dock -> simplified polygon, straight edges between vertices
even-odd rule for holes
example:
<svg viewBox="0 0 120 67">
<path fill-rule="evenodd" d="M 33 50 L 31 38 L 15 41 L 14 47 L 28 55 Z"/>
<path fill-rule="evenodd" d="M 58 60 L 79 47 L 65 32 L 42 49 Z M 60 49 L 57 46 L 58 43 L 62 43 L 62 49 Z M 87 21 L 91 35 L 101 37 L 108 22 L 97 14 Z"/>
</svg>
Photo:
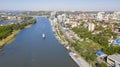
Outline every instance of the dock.
<svg viewBox="0 0 120 67">
<path fill-rule="evenodd" d="M 90 65 L 86 63 L 80 56 L 73 52 L 69 52 L 70 57 L 71 57 L 76 64 L 80 67 L 90 67 L 92 66 L 88 66 Z"/>
</svg>

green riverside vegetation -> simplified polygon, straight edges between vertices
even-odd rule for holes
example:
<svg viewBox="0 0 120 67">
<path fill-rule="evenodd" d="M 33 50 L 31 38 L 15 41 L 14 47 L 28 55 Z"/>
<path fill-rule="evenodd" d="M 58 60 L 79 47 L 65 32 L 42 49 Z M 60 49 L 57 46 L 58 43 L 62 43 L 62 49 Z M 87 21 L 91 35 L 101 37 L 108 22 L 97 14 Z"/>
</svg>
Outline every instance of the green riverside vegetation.
<svg viewBox="0 0 120 67">
<path fill-rule="evenodd" d="M 118 45 L 114 46 L 110 45 L 108 41 L 111 37 L 112 35 L 115 40 L 117 35 L 113 32 L 112 33 L 112 29 L 110 28 L 108 28 L 104 29 L 101 25 L 97 27 L 96 27 L 95 31 L 99 31 L 101 33 L 93 34 L 93 32 L 87 30 L 89 29 L 86 28 L 82 25 L 80 25 L 80 26 L 72 28 L 73 31 L 77 34 L 80 39 L 76 41 L 72 41 L 66 38 L 65 38 L 66 40 L 73 49 L 79 53 L 77 54 L 79 54 L 88 62 L 93 65 L 93 67 L 95 66 L 94 65 L 100 61 L 97 60 L 97 56 L 95 54 L 98 50 L 99 52 L 99 50 L 104 52 L 105 54 L 110 55 L 117 53 L 119 53 L 120 55 L 120 46 L 116 46 Z M 106 64 L 102 62 L 102 63 L 99 64 L 100 67 L 107 67 L 107 66 Z M 66 25 L 70 28 L 72 27 L 68 24 Z M 63 35 L 62 33 L 61 35 Z"/>
<path fill-rule="evenodd" d="M 77 36 L 81 37 L 79 38 L 84 40 L 82 41 L 78 41 L 77 43 L 77 41 L 74 43 L 72 43 L 69 41 L 70 42 L 72 47 L 74 47 L 77 52 L 81 54 L 80 55 L 84 57 L 86 60 L 87 61 L 91 64 L 93 65 L 98 62 L 97 59 L 97 55 L 96 57 L 95 52 L 99 51 L 100 50 L 104 52 L 105 54 L 110 55 L 117 53 L 120 54 L 120 46 L 113 46 L 108 44 L 109 42 L 108 41 L 109 37 L 114 36 L 112 37 L 116 38 L 116 34 L 115 34 L 110 30 L 112 29 L 107 29 L 102 32 L 98 34 L 92 34 L 92 32 L 88 31 L 88 29 L 81 26 L 82 27 L 77 28 L 79 27 L 75 27 L 71 29 L 76 33 L 77 34 L 79 35 Z M 107 67 L 106 64 L 102 63 L 101 62 L 100 67 Z M 101 27 L 96 28 L 99 30 L 103 30 L 103 28 Z"/>
<path fill-rule="evenodd" d="M 0 26 L 0 41 L 4 39 L 10 35 L 11 35 L 13 31 L 17 30 L 21 30 L 21 29 L 25 28 L 25 26 L 32 24 L 34 24 L 36 22 L 35 19 L 31 18 L 29 18 L 30 21 L 29 22 L 19 23 L 10 25 Z M 3 47 L 1 46 L 0 46 L 1 49 Z"/>
<path fill-rule="evenodd" d="M 109 55 L 113 54 L 118 53 L 120 54 L 120 46 L 112 46 L 111 44 L 111 47 L 108 43 L 108 37 L 112 36 L 112 34 L 115 38 L 115 34 L 110 31 L 112 30 L 107 29 L 109 30 L 107 30 L 103 33 L 104 32 L 97 34 L 93 34 L 87 30 L 88 29 L 81 27 L 83 28 L 79 28 L 75 27 L 74 29 L 73 27 L 73 31 L 77 33 L 80 38 L 86 39 L 87 38 L 93 41 L 94 41 L 94 42 L 99 44 L 98 47 L 100 44 L 101 48 L 100 50 L 102 50 L 105 54 Z M 106 33 L 108 34 L 103 34 Z M 92 44 L 91 43 L 91 45 L 92 45 Z"/>
</svg>

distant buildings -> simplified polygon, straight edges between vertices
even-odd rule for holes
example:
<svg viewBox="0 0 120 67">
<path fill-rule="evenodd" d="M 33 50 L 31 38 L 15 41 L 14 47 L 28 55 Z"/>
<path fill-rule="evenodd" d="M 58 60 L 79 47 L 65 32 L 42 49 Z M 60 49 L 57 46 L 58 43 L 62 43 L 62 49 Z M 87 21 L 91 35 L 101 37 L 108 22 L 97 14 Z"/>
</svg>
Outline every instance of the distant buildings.
<svg viewBox="0 0 120 67">
<path fill-rule="evenodd" d="M 103 12 L 98 12 L 97 14 L 97 18 L 96 16 L 97 20 L 103 21 L 101 20 L 103 20 L 107 22 L 111 22 L 109 23 L 114 22 L 120 22 L 120 12 L 113 12 L 109 13 Z"/>
<path fill-rule="evenodd" d="M 63 18 L 62 20 L 62 15 L 58 15 L 57 18 L 59 22 L 62 22 Z"/>
<path fill-rule="evenodd" d="M 23 19 L 19 16 L 8 16 L 7 19 L 10 20 L 21 20 Z"/>
<path fill-rule="evenodd" d="M 120 22 L 120 12 L 114 12 L 113 15 L 113 20 L 119 20 Z"/>
<path fill-rule="evenodd" d="M 105 12 L 98 12 L 97 16 L 97 20 L 101 20 L 100 21 L 104 20 Z"/>
<path fill-rule="evenodd" d="M 57 16 L 56 11 L 52 12 L 51 13 L 51 18 L 56 18 Z"/>
<path fill-rule="evenodd" d="M 14 12 L 16 13 L 12 12 L 8 12 L 2 11 L 4 12 L 0 12 L 0 26 L 12 24 L 21 23 L 25 22 L 29 22 L 29 18 L 31 18 L 29 16 L 25 16 L 21 13 L 23 12 L 19 13 Z"/>
</svg>

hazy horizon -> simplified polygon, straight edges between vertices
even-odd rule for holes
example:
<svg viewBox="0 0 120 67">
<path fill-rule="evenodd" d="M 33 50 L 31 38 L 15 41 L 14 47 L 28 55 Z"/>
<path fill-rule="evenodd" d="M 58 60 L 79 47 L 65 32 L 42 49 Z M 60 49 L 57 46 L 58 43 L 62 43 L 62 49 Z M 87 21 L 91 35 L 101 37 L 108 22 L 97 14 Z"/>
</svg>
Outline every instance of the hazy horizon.
<svg viewBox="0 0 120 67">
<path fill-rule="evenodd" d="M 81 0 L 59 0 L 61 1 L 55 0 L 49 0 L 51 1 L 47 0 L 11 0 L 13 1 L 7 0 L 1 0 L 0 5 L 0 10 L 13 10 L 28 11 L 42 11 L 40 10 L 47 11 L 55 11 L 53 10 L 58 11 L 71 11 L 69 10 L 78 11 L 120 11 L 120 6 L 119 8 L 120 0 L 98 0 L 100 1 L 96 0 L 83 0 L 85 1 Z"/>
</svg>

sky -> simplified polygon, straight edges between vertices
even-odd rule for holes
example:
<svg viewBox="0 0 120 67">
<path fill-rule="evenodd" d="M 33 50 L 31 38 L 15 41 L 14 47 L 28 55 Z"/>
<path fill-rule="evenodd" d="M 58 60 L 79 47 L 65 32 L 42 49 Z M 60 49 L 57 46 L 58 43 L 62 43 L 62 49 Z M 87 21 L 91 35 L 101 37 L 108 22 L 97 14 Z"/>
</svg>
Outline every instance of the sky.
<svg viewBox="0 0 120 67">
<path fill-rule="evenodd" d="M 120 11 L 120 0 L 0 0 L 0 10 L 29 10 L 33 11 L 46 10 L 73 10 L 88 11 Z"/>
</svg>

